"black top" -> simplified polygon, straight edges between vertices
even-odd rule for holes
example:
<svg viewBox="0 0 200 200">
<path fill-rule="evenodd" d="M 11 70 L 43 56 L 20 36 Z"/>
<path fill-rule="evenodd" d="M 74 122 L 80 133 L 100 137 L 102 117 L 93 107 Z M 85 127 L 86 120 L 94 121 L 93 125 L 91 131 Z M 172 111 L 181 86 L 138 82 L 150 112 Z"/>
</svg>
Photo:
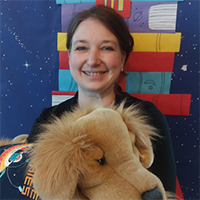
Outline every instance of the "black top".
<svg viewBox="0 0 200 200">
<path fill-rule="evenodd" d="M 156 107 L 153 103 L 147 101 L 143 101 L 132 96 L 127 93 L 122 91 L 119 86 L 115 100 L 115 105 L 119 105 L 125 98 L 126 100 L 125 107 L 131 106 L 133 104 L 138 104 L 145 114 L 149 115 L 149 123 L 154 126 L 159 130 L 159 134 L 164 137 L 153 142 L 155 158 L 153 163 L 149 170 L 160 178 L 163 184 L 166 191 L 175 192 L 176 186 L 176 173 L 174 156 L 172 148 L 171 139 L 169 131 L 168 125 L 164 116 Z M 36 120 L 31 130 L 27 141 L 31 143 L 36 141 L 36 136 L 43 131 L 38 127 L 42 123 L 47 123 L 52 114 L 58 117 L 60 117 L 64 112 L 68 111 L 72 112 L 73 108 L 77 106 L 78 98 L 78 91 L 74 97 L 65 101 L 58 105 L 47 108 L 44 109 L 40 115 Z"/>
</svg>

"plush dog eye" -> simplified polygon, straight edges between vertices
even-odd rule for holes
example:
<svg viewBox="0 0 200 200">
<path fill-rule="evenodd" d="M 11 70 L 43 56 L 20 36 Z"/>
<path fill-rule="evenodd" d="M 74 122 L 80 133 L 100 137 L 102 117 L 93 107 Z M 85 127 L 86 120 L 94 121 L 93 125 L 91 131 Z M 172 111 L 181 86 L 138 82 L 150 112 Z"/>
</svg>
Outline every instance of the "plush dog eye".
<svg viewBox="0 0 200 200">
<path fill-rule="evenodd" d="M 106 163 L 106 159 L 107 158 L 103 157 L 100 159 L 96 161 L 101 165 L 105 165 Z"/>
</svg>

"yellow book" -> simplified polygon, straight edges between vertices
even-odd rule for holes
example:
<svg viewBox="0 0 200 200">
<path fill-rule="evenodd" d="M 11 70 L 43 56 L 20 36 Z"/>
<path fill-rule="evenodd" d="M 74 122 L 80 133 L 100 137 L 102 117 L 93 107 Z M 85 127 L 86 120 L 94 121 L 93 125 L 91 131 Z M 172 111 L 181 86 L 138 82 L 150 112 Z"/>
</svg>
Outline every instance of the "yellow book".
<svg viewBox="0 0 200 200">
<path fill-rule="evenodd" d="M 177 32 L 179 33 L 131 33 L 131 34 L 134 39 L 134 46 L 133 51 L 138 52 L 178 52 L 180 51 L 181 37 L 181 33 Z"/>
<path fill-rule="evenodd" d="M 63 32 L 58 32 L 57 35 L 57 50 L 60 51 L 68 51 L 66 45 L 67 47 L 67 33 Z"/>
</svg>

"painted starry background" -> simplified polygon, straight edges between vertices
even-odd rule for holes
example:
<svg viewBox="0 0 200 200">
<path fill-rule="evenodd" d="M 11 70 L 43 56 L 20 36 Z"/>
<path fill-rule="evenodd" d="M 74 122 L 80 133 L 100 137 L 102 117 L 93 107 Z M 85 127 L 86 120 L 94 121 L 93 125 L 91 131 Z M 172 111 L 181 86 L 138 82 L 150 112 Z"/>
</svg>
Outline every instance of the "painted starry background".
<svg viewBox="0 0 200 200">
<path fill-rule="evenodd" d="M 1 137 L 12 137 L 24 133 L 28 133 L 37 116 L 39 115 L 43 108 L 51 106 L 51 92 L 58 89 L 58 79 L 59 57 L 57 50 L 57 32 L 61 31 L 61 6 L 56 4 L 54 0 L 40 0 L 36 1 L 30 0 L 23 1 L 13 0 L 0 0 L 0 39 L 1 51 L 0 74 L 0 131 Z M 178 3 L 177 20 L 177 24 L 176 31 L 182 33 L 181 46 L 180 52 L 175 54 L 174 71 L 172 75 L 171 87 L 170 94 L 192 94 L 190 116 L 166 116 L 170 128 L 176 161 L 177 167 L 177 173 L 182 191 L 185 199 L 199 199 L 199 126 L 199 77 L 200 73 L 199 62 L 199 0 L 187 0 Z M 182 70 L 184 65 L 187 70 Z"/>
<path fill-rule="evenodd" d="M 199 126 L 199 107 L 200 81 L 199 77 L 200 73 L 199 56 L 199 9 L 200 1 L 195 0 L 193 1 L 188 1 L 180 2 L 178 6 L 177 25 L 176 32 L 182 32 L 181 48 L 179 53 L 177 53 L 175 57 L 174 68 L 172 76 L 171 87 L 170 93 L 188 93 L 192 94 L 191 107 L 190 112 L 190 116 L 186 117 L 182 116 L 166 116 L 169 124 L 176 161 L 177 167 L 177 173 L 180 183 L 183 194 L 185 199 L 200 199 L 199 192 L 200 191 L 199 184 L 199 161 L 200 163 L 199 154 L 199 133 L 200 135 Z M 183 65 L 187 65 L 187 71 L 180 70 Z"/>
</svg>

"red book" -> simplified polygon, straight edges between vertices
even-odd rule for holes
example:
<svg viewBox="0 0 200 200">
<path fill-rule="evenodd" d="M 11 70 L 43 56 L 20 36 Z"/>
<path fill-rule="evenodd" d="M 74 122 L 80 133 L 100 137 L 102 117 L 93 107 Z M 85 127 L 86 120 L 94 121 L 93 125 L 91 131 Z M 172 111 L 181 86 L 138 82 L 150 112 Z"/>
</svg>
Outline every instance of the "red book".
<svg viewBox="0 0 200 200">
<path fill-rule="evenodd" d="M 190 112 L 191 96 L 191 94 L 149 94 L 139 93 L 135 93 L 130 95 L 140 99 L 152 102 L 164 115 L 172 115 L 185 116 L 189 116 Z"/>
<path fill-rule="evenodd" d="M 149 72 L 171 72 L 173 71 L 174 59 L 175 53 L 167 52 L 168 53 L 162 52 L 131 52 L 131 53 L 128 60 L 126 65 L 125 68 L 126 71 L 137 71 L 142 72 L 140 71 Z"/>
<path fill-rule="evenodd" d="M 96 5 L 104 5 L 112 8 L 123 17 L 125 18 L 129 18 L 130 17 L 131 5 L 131 0 L 113 0 L 115 1 L 111 0 L 96 0 Z"/>
</svg>

